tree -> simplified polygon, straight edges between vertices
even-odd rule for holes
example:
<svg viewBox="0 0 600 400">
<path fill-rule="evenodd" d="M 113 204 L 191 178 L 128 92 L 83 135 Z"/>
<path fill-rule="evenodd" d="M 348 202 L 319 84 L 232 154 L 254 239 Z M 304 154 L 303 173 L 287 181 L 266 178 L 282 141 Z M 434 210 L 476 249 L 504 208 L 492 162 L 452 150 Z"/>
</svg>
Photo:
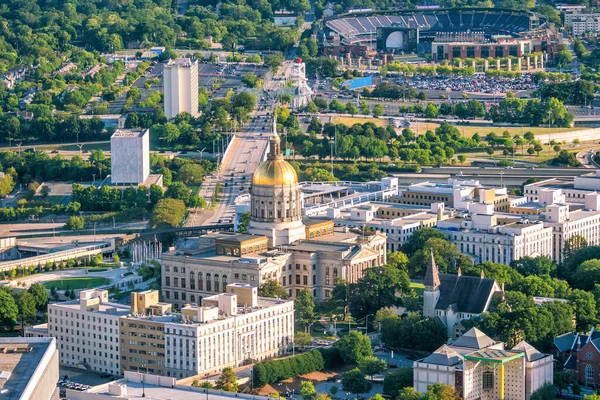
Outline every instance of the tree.
<svg viewBox="0 0 600 400">
<path fill-rule="evenodd" d="M 596 315 L 596 303 L 593 294 L 583 290 L 574 289 L 569 297 L 569 302 L 572 306 L 574 311 L 576 322 L 576 329 L 580 332 L 587 332 L 593 325 L 594 327 L 597 320 Z"/>
<path fill-rule="evenodd" d="M 296 325 L 297 329 L 301 330 L 305 332 L 309 332 L 311 325 L 316 321 L 315 304 L 313 296 L 309 289 L 305 288 L 306 289 L 301 290 L 297 297 L 295 301 L 295 309 Z"/>
<path fill-rule="evenodd" d="M 466 156 L 461 154 L 462 155 L 458 155 L 458 159 L 460 163 L 460 164 L 464 164 L 466 161 Z"/>
<path fill-rule="evenodd" d="M 12 295 L 8 292 L 4 290 L 0 290 L 0 323 L 3 327 L 7 327 L 12 328 L 16 321 L 19 314 L 19 310 Z"/>
<path fill-rule="evenodd" d="M 579 235 L 573 235 L 566 240 L 564 244 L 564 249 L 563 251 L 565 259 L 569 259 L 571 257 L 579 250 L 583 248 L 588 246 L 588 242 L 583 236 Z"/>
<path fill-rule="evenodd" d="M 536 392 L 534 392 L 530 398 L 530 400 L 544 400 L 556 398 L 556 389 L 554 385 L 550 384 L 546 384 L 538 389 Z"/>
<path fill-rule="evenodd" d="M 396 397 L 396 400 L 426 400 L 424 395 L 418 392 L 413 388 L 415 387 L 405 387 L 407 388 L 403 388 L 398 394 L 398 397 Z"/>
<path fill-rule="evenodd" d="M 343 389 L 352 393 L 358 394 L 362 393 L 366 393 L 370 391 L 372 387 L 372 383 L 366 379 L 364 374 L 357 368 L 356 368 L 342 374 L 342 383 Z"/>
<path fill-rule="evenodd" d="M 70 216 L 64 226 L 66 228 L 64 229 L 75 230 L 81 230 L 84 228 L 85 222 L 83 218 L 78 216 Z"/>
<path fill-rule="evenodd" d="M 312 336 L 308 333 L 297 331 L 295 334 L 294 339 L 294 343 L 299 346 L 301 347 L 305 347 L 310 345 L 312 341 Z"/>
<path fill-rule="evenodd" d="M 382 105 L 380 104 L 376 104 L 373 108 L 373 116 L 375 117 L 379 117 L 383 115 L 384 113 L 384 109 Z"/>
<path fill-rule="evenodd" d="M 264 57 L 264 65 L 269 68 L 274 72 L 272 73 L 276 73 L 280 65 L 283 63 L 284 59 L 283 55 L 280 53 L 271 53 L 273 54 L 269 54 Z"/>
<path fill-rule="evenodd" d="M 237 377 L 235 373 L 231 367 L 227 367 L 222 370 L 222 373 L 215 383 L 215 389 L 222 390 L 230 392 L 238 392 L 238 388 Z"/>
<path fill-rule="evenodd" d="M 554 384 L 559 390 L 560 395 L 562 396 L 564 390 L 568 389 L 572 377 L 570 373 L 566 371 L 555 371 L 553 376 L 553 380 Z"/>
<path fill-rule="evenodd" d="M 250 223 L 251 214 L 249 210 L 240 216 L 240 219 L 238 225 L 238 230 L 236 230 L 240 233 L 247 233 L 248 228 Z"/>
<path fill-rule="evenodd" d="M 317 392 L 315 388 L 313 383 L 310 381 L 302 381 L 301 383 L 300 396 L 301 396 L 303 400 L 311 400 L 315 399 Z"/>
<path fill-rule="evenodd" d="M 179 225 L 187 213 L 187 208 L 183 201 L 170 198 L 166 198 L 158 201 L 154 207 L 152 212 L 151 221 L 153 225 L 158 228 L 173 228 L 179 226 Z"/>
<path fill-rule="evenodd" d="M 120 260 L 120 258 L 118 254 L 114 254 L 113 259 L 114 263 L 119 264 Z"/>
<path fill-rule="evenodd" d="M 269 279 L 260 286 L 258 290 L 258 295 L 262 297 L 277 298 L 285 299 L 288 295 L 288 293 L 284 287 L 276 280 L 272 279 Z"/>
<path fill-rule="evenodd" d="M 196 164 L 191 163 L 187 163 L 180 168 L 178 174 L 179 180 L 186 184 L 195 184 L 197 185 L 201 183 L 204 175 L 204 169 L 200 166 Z"/>
<path fill-rule="evenodd" d="M 351 332 L 333 345 L 333 347 L 339 349 L 341 355 L 345 363 L 351 364 L 356 363 L 360 360 L 366 357 L 371 357 L 373 354 L 370 339 L 365 335 L 360 332 L 352 331 Z"/>
<path fill-rule="evenodd" d="M 428 388 L 426 400 L 460 400 L 461 397 L 454 388 L 448 385 L 443 384 L 439 383 L 432 384 Z"/>
<path fill-rule="evenodd" d="M 386 362 L 376 357 L 370 356 L 372 357 L 366 357 L 359 359 L 357 365 L 361 372 L 368 376 L 372 379 L 374 375 L 379 374 L 386 370 L 387 366 Z"/>
<path fill-rule="evenodd" d="M 439 111 L 437 107 L 434 103 L 428 103 L 428 104 L 425 109 L 424 114 L 426 118 L 437 118 L 439 114 Z"/>
<path fill-rule="evenodd" d="M 388 373 L 384 379 L 383 386 L 383 393 L 393 398 L 398 395 L 399 391 L 407 387 L 412 387 L 413 383 L 413 368 L 399 368 L 389 373 Z"/>
<path fill-rule="evenodd" d="M 35 303 L 36 309 L 41 312 L 45 312 L 48 302 L 48 293 L 45 287 L 37 283 L 33 283 L 27 291 L 33 296 Z"/>
<path fill-rule="evenodd" d="M 26 291 L 23 291 L 16 294 L 15 299 L 18 309 L 18 316 L 21 321 L 21 323 L 24 327 L 25 322 L 35 319 L 37 311 L 36 307 L 36 303 L 34 298 L 32 294 Z"/>
<path fill-rule="evenodd" d="M 358 109 L 353 103 L 349 102 L 348 102 L 345 107 L 346 109 L 346 113 L 347 113 L 353 116 L 357 114 L 359 110 Z"/>
<path fill-rule="evenodd" d="M 381 308 L 397 305 L 398 301 L 397 293 L 410 293 L 410 281 L 406 272 L 386 265 L 384 266 L 368 268 L 363 276 L 356 284 L 352 284 L 350 288 L 349 305 L 350 312 L 355 319 L 360 319 L 364 318 L 368 315 L 373 315 Z"/>
</svg>

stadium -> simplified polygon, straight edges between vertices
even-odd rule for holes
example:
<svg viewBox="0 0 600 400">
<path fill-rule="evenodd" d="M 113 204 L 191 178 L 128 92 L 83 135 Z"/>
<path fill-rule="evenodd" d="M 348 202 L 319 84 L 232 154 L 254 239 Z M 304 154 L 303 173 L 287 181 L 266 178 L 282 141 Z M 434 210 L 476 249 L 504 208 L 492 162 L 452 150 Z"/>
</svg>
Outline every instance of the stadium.
<svg viewBox="0 0 600 400">
<path fill-rule="evenodd" d="M 326 47 L 330 54 L 337 55 L 350 52 L 362 56 L 368 47 L 386 53 L 413 52 L 420 54 L 432 54 L 434 59 L 445 59 L 475 57 L 489 58 L 512 56 L 518 57 L 538 51 L 552 53 L 557 40 L 556 34 L 545 18 L 530 12 L 505 9 L 435 9 L 389 13 L 357 13 L 341 15 L 326 21 Z"/>
</svg>

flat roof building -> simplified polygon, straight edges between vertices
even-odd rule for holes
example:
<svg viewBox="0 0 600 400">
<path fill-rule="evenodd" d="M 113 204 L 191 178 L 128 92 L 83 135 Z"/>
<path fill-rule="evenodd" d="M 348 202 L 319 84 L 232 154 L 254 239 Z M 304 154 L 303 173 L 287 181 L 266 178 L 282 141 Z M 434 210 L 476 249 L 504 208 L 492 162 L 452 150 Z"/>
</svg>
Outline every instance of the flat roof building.
<svg viewBox="0 0 600 400">
<path fill-rule="evenodd" d="M 193 117 L 199 116 L 198 103 L 198 61 L 187 58 L 170 59 L 164 68 L 164 80 L 163 84 L 164 98 L 164 109 L 166 118 L 170 119 L 183 112 L 189 113 Z"/>
<path fill-rule="evenodd" d="M 117 129 L 111 137 L 111 181 L 113 185 L 131 185 L 136 186 L 145 182 L 150 174 L 150 154 L 149 139 L 150 135 L 148 129 Z"/>
<path fill-rule="evenodd" d="M 56 347 L 56 340 L 52 338 L 0 338 L 0 398 L 7 400 L 47 400 L 58 397 L 57 383 L 59 378 L 59 357 Z"/>
</svg>

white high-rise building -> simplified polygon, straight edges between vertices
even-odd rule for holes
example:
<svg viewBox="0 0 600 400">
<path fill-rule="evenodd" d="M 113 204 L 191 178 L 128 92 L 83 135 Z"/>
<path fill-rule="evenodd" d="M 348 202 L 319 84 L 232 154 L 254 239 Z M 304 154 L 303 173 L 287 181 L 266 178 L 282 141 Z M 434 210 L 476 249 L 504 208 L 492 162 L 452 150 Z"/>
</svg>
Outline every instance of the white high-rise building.
<svg viewBox="0 0 600 400">
<path fill-rule="evenodd" d="M 290 80 L 295 88 L 295 92 L 292 101 L 292 109 L 298 109 L 306 106 L 312 99 L 314 93 L 308 84 L 308 81 L 306 77 L 306 66 L 299 57 L 293 63 L 287 78 Z"/>
<path fill-rule="evenodd" d="M 111 181 L 113 185 L 138 185 L 144 182 L 150 174 L 150 166 L 149 129 L 117 129 L 111 137 Z"/>
<path fill-rule="evenodd" d="M 174 60 L 170 60 L 164 67 L 164 109 L 166 118 L 170 119 L 183 112 L 188 112 L 194 117 L 199 116 L 198 107 L 198 64 L 196 60 L 192 60 L 188 58 L 179 58 Z"/>
</svg>

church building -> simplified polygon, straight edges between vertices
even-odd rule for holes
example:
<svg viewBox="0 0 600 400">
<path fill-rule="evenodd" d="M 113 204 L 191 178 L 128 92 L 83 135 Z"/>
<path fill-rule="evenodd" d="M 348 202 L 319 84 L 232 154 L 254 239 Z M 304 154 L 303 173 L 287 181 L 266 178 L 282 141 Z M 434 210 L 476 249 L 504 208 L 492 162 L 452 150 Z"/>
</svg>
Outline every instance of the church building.
<svg viewBox="0 0 600 400">
<path fill-rule="evenodd" d="M 277 280 L 288 292 L 289 297 L 293 299 L 305 288 L 310 290 L 317 301 L 324 301 L 329 297 L 337 278 L 354 283 L 363 276 L 365 269 L 386 264 L 386 237 L 384 233 L 339 227 L 335 227 L 333 221 L 313 220 L 302 217 L 302 195 L 296 171 L 281 155 L 280 141 L 274 121 L 273 134 L 270 138 L 267 159 L 258 166 L 252 178 L 251 199 L 251 217 L 247 234 L 213 234 L 180 240 L 174 249 L 161 257 L 162 275 L 161 293 L 165 301 L 172 303 L 176 309 L 190 303 L 198 303 L 202 297 L 221 292 L 228 283 L 244 283 L 257 287 L 269 280 Z"/>
<path fill-rule="evenodd" d="M 461 321 L 481 314 L 487 311 L 494 296 L 503 294 L 504 288 L 495 279 L 485 278 L 482 270 L 481 277 L 463 276 L 459 268 L 458 274 L 440 274 L 432 252 L 424 280 L 423 317 L 438 317 L 447 328 L 449 337 L 458 338 L 463 332 Z"/>
</svg>

